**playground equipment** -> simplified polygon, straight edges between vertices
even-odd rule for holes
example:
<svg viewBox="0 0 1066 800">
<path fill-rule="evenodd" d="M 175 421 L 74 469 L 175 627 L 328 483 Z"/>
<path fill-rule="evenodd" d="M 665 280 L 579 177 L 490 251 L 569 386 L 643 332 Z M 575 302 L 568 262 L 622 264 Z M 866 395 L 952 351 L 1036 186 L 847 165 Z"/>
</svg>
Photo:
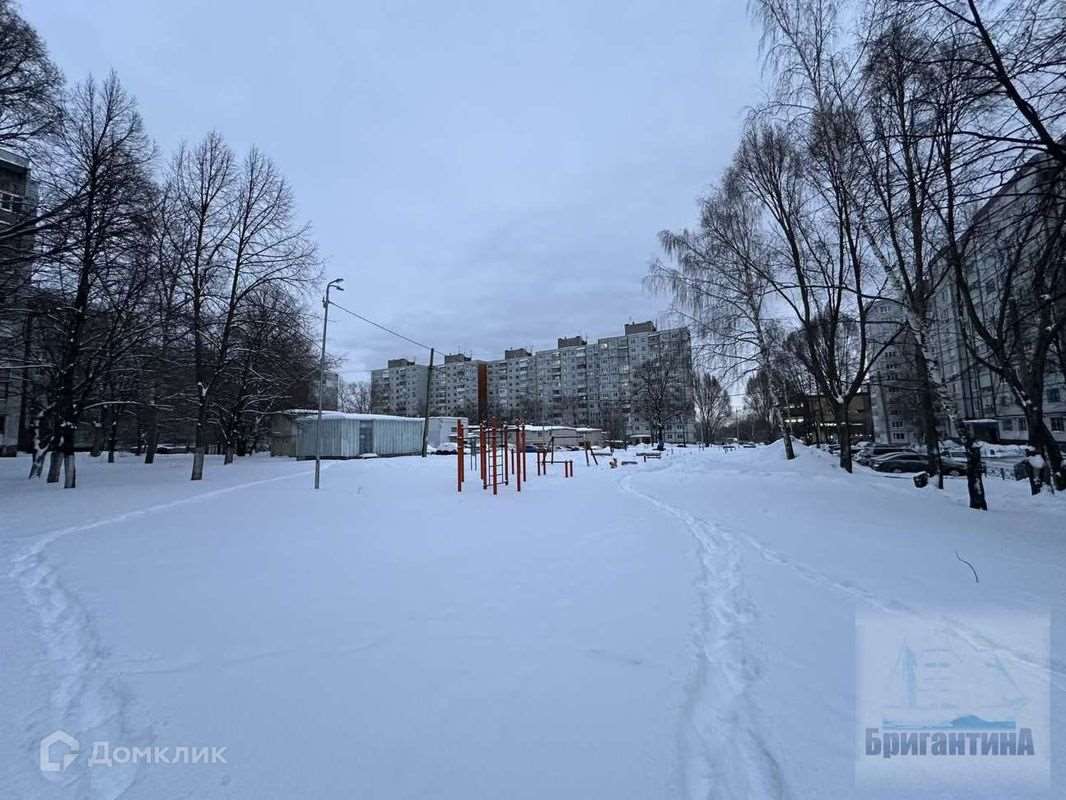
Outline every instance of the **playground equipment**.
<svg viewBox="0 0 1066 800">
<path fill-rule="evenodd" d="M 492 490 L 493 495 L 498 495 L 501 486 L 510 486 L 513 480 L 517 492 L 521 492 L 523 483 L 527 482 L 527 454 L 526 427 L 521 423 L 508 425 L 494 419 L 477 427 L 476 439 L 460 420 L 456 427 L 457 491 L 461 493 L 466 480 L 467 468 L 476 469 L 481 479 L 483 491 Z M 538 475 L 548 475 L 549 465 L 562 464 L 564 477 L 573 477 L 573 459 L 561 459 L 556 461 L 554 447 L 537 446 L 534 451 Z M 586 461 L 590 456 L 591 450 L 586 449 Z"/>
<path fill-rule="evenodd" d="M 537 458 L 537 475 L 548 475 L 548 466 L 558 463 L 562 464 L 564 477 L 573 477 L 573 459 L 561 459 L 556 463 L 554 450 L 538 450 L 536 454 Z"/>
</svg>

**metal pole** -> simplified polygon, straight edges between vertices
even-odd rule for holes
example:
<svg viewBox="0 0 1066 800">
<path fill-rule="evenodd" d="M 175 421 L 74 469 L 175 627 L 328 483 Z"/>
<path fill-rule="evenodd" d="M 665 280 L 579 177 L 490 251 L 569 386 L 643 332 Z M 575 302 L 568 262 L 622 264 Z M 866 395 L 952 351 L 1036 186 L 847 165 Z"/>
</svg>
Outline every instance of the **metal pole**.
<svg viewBox="0 0 1066 800">
<path fill-rule="evenodd" d="M 492 473 L 492 483 L 493 495 L 497 495 L 497 465 L 498 461 L 497 438 L 497 426 L 494 419 L 491 431 L 492 465 L 491 464 Z"/>
<path fill-rule="evenodd" d="M 433 366 L 435 349 L 430 348 L 430 352 L 429 365 L 427 370 L 426 393 L 426 401 L 424 419 L 424 424 L 422 440 L 421 457 L 425 458 L 427 454 L 428 425 L 429 423 L 430 407 L 431 378 Z"/>
<path fill-rule="evenodd" d="M 323 413 L 323 405 L 325 386 L 325 372 L 326 344 L 328 320 L 329 294 L 332 287 L 340 291 L 344 290 L 339 285 L 344 279 L 335 279 L 327 284 L 323 302 L 324 314 L 320 361 L 320 376 L 318 396 L 318 407 L 316 425 L 314 489 L 318 490 L 320 486 L 321 434 L 321 424 Z"/>
<path fill-rule="evenodd" d="M 481 472 L 483 483 L 483 489 L 488 489 L 487 454 L 487 448 L 488 442 L 486 425 L 488 421 L 482 421 L 479 425 L 479 449 Z"/>
<path fill-rule="evenodd" d="M 465 446 L 463 426 L 461 420 L 457 422 L 457 433 L 456 437 L 457 445 L 457 484 L 458 492 L 462 493 L 462 485 L 464 481 L 464 472 Z"/>
</svg>

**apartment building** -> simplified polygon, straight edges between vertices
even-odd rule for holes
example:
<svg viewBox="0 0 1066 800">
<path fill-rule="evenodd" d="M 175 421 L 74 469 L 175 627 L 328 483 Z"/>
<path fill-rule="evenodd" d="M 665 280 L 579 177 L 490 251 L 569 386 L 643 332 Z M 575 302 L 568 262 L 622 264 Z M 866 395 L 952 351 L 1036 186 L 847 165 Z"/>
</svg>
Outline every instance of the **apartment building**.
<svg viewBox="0 0 1066 800">
<path fill-rule="evenodd" d="M 388 360 L 386 368 L 373 370 L 371 374 L 371 406 L 374 413 L 394 414 L 401 416 L 419 416 L 424 414 L 427 398 L 427 388 L 428 366 L 416 364 L 412 359 L 398 358 Z"/>
<path fill-rule="evenodd" d="M 26 287 L 23 257 L 32 249 L 32 236 L 1 235 L 4 230 L 8 231 L 32 210 L 36 192 L 28 161 L 8 151 L 0 150 L 0 262 L 4 262 L 0 268 L 0 456 L 14 456 L 18 450 L 23 412 L 23 383 L 26 375 L 23 369 L 11 368 L 23 364 L 26 317 L 20 310 L 20 299 Z"/>
<path fill-rule="evenodd" d="M 444 364 L 433 368 L 429 407 L 433 414 L 462 414 L 476 419 L 479 406 L 489 417 L 520 418 L 541 424 L 602 427 L 613 438 L 650 436 L 652 432 L 634 400 L 630 376 L 640 364 L 658 359 L 671 359 L 671 389 L 679 412 L 667 423 L 666 438 L 670 441 L 693 441 L 695 434 L 692 391 L 688 377 L 691 361 L 691 342 L 687 327 L 659 331 L 652 322 L 626 324 L 623 335 L 602 338 L 590 343 L 583 336 L 559 337 L 555 349 L 534 352 L 525 346 L 506 350 L 501 360 L 478 361 L 462 354 L 446 355 Z M 371 382 L 372 407 L 376 413 L 405 413 L 412 402 L 418 407 L 419 385 L 424 386 L 427 366 L 396 358 L 385 369 L 373 370 Z"/>
<path fill-rule="evenodd" d="M 810 444 L 820 444 L 839 441 L 839 433 L 835 412 L 828 396 L 820 394 L 805 394 L 798 397 L 790 398 L 790 405 L 782 407 L 786 422 L 789 426 L 793 435 Z M 874 433 L 874 420 L 871 411 L 871 398 L 868 392 L 860 391 L 852 397 L 847 409 L 846 417 L 851 440 L 870 438 Z"/>
<path fill-rule="evenodd" d="M 452 409 L 460 416 L 477 419 L 478 395 L 478 373 L 482 362 L 474 361 L 468 356 L 461 353 L 445 355 L 443 365 L 434 365 L 432 382 L 430 388 L 430 406 L 434 413 L 438 413 L 437 409 Z"/>
<path fill-rule="evenodd" d="M 1011 302 L 1020 305 L 1017 322 L 1022 331 L 1013 335 L 1022 359 L 1029 339 L 1025 326 L 1034 326 L 1037 315 L 1022 304 L 1041 302 L 1031 287 L 1033 265 L 1040 262 L 1041 240 L 1032 239 L 1034 254 L 1016 258 L 1018 251 L 1004 255 L 1004 251 L 1031 234 L 1033 217 L 1048 211 L 1039 209 L 1038 201 L 1047 197 L 1040 184 L 1043 168 L 1038 157 L 1017 172 L 1013 179 L 976 215 L 976 221 L 965 238 L 967 285 L 972 301 L 986 319 L 994 319 L 1001 308 L 1009 286 Z M 933 295 L 930 337 L 931 350 L 938 363 L 940 379 L 959 419 L 964 420 L 976 438 L 991 441 L 1022 443 L 1028 439 L 1027 420 L 1012 390 L 981 360 L 990 356 L 985 346 L 971 329 L 963 297 L 951 270 L 942 276 Z M 1052 354 L 1045 374 L 1043 408 L 1046 426 L 1056 440 L 1066 445 L 1066 386 L 1060 363 Z M 956 436 L 949 415 L 943 414 L 939 428 Z"/>
<path fill-rule="evenodd" d="M 905 323 L 904 307 L 898 301 L 886 299 L 871 304 L 868 310 L 868 348 L 875 357 L 870 369 L 868 378 L 870 414 L 874 439 L 879 442 L 917 446 L 923 439 L 920 406 L 921 381 L 915 366 L 915 338 Z"/>
</svg>

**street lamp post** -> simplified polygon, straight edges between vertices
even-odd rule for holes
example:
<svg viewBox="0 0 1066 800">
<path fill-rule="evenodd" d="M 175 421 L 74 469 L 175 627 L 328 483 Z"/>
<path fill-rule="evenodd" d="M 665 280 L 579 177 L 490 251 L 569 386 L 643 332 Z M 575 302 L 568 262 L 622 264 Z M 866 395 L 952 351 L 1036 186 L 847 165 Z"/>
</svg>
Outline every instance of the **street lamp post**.
<svg viewBox="0 0 1066 800">
<path fill-rule="evenodd" d="M 329 296 L 330 290 L 334 288 L 338 291 L 344 291 L 340 285 L 343 281 L 343 277 L 331 281 L 327 284 L 323 302 L 324 312 L 320 362 L 320 376 L 318 396 L 318 408 L 316 426 L 315 462 L 314 487 L 317 491 L 320 487 L 321 433 L 321 424 L 323 413 L 323 403 L 325 387 L 325 375 L 326 341 L 328 320 Z"/>
</svg>

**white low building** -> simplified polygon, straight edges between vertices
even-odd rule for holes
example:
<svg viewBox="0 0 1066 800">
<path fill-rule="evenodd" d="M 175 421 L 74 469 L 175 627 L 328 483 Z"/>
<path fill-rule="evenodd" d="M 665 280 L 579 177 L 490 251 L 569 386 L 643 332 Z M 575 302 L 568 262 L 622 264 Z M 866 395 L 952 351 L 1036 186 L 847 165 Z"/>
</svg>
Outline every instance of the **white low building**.
<svg viewBox="0 0 1066 800">
<path fill-rule="evenodd" d="M 424 418 L 359 413 L 323 412 L 320 430 L 317 410 L 295 409 L 276 413 L 271 426 L 271 455 L 313 459 L 317 448 L 323 459 L 345 459 L 371 455 L 383 456 L 412 455 L 421 453 L 426 422 Z M 427 445 L 433 449 L 453 440 L 460 417 L 431 417 L 428 422 Z"/>
</svg>

